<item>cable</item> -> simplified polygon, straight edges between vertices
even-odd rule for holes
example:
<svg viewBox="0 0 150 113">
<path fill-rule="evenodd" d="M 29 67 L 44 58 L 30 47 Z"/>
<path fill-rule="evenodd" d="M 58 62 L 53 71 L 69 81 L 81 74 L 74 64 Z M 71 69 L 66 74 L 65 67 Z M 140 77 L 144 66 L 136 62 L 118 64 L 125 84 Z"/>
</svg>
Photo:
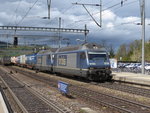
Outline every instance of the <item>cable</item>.
<svg viewBox="0 0 150 113">
<path fill-rule="evenodd" d="M 70 6 L 61 12 L 63 14 L 67 12 L 69 10 L 75 6 L 73 5 Z M 56 17 L 52 19 L 51 18 L 50 22 L 47 23 L 43 26 L 45 27 L 49 24 L 54 20 L 58 18 L 59 17 Z M 78 2 L 80 1 L 82 0 L 78 0 Z"/>
<path fill-rule="evenodd" d="M 135 22 L 141 20 L 139 19 L 136 20 L 131 22 L 123 23 L 122 23 L 118 25 L 113 26 L 113 27 L 117 27 L 123 25 Z M 105 28 L 100 29 L 102 30 L 107 29 Z M 80 26 L 78 25 L 74 26 L 76 27 Z M 107 28 L 111 28 L 112 27 L 107 27 Z M 91 19 L 87 20 L 88 21 Z M 117 7 L 116 9 L 118 9 Z M 119 8 L 120 8 L 120 7 L 119 6 Z M 73 26 L 73 28 L 74 28 L 74 27 Z"/>
<path fill-rule="evenodd" d="M 97 25 L 97 26 L 101 27 L 101 26 L 90 13 L 86 7 L 84 6 L 86 5 L 82 5 L 85 9 L 92 19 Z"/>
<path fill-rule="evenodd" d="M 121 4 L 119 3 L 116 4 L 107 8 L 101 11 L 104 11 L 117 6 Z M 137 2 L 139 0 L 135 0 L 135 1 L 130 2 L 126 4 L 127 5 Z M 95 15 L 99 13 L 99 12 L 96 13 L 92 15 Z M 120 9 L 122 7 L 121 5 Z M 124 5 L 124 6 L 125 6 L 126 5 Z"/>
<path fill-rule="evenodd" d="M 13 14 L 7 26 L 9 26 L 11 23 L 12 18 L 13 19 L 16 14 L 17 16 L 17 12 L 19 7 L 22 0 L 20 0 L 15 10 L 14 16 Z M 5 32 L 8 34 L 12 33 L 11 32 L 11 31 L 6 32 L 8 31 Z M 16 19 L 17 21 L 17 18 Z M 15 22 L 16 24 L 16 21 Z"/>
<path fill-rule="evenodd" d="M 106 6 L 114 1 L 114 0 L 111 1 L 106 3 L 102 6 Z"/>
<path fill-rule="evenodd" d="M 110 8 L 114 7 L 114 5 L 109 7 L 109 8 L 112 7 Z M 93 14 L 92 15 L 92 16 L 96 14 L 99 14 L 97 13 Z M 120 2 L 118 3 L 117 4 L 117 5 L 121 3 Z M 81 21 L 80 19 L 79 22 Z M 102 11 L 104 11 L 103 9 Z M 116 4 L 115 5 L 116 7 Z M 108 9 L 108 8 L 107 7 L 107 9 Z M 106 10 L 106 9 L 105 8 L 105 10 Z M 76 22 L 75 21 L 75 23 L 76 23 Z M 67 24 L 67 26 L 68 26 L 68 25 Z"/>
<path fill-rule="evenodd" d="M 75 5 L 71 5 L 71 6 L 67 8 L 63 11 L 62 10 L 62 14 L 63 14 L 73 7 Z"/>
<path fill-rule="evenodd" d="M 141 19 L 136 19 L 138 20 L 130 21 L 132 22 L 121 23 L 117 25 L 116 25 L 112 27 L 116 27 L 128 24 L 136 24 L 133 22 L 136 22 L 140 20 Z M 101 31 L 109 28 L 113 28 L 111 27 L 105 27 L 107 28 L 103 28 L 98 31 Z"/>
<path fill-rule="evenodd" d="M 17 26 L 24 20 L 31 10 L 35 5 L 38 1 L 39 0 L 36 0 L 26 13 L 22 18 L 16 25 Z"/>
<path fill-rule="evenodd" d="M 69 26 L 73 24 L 75 24 L 79 22 L 82 22 L 82 21 L 90 21 L 91 19 L 88 18 L 85 20 L 84 18 L 83 20 L 76 21 L 72 23 L 65 26 Z M 128 3 L 123 6 L 126 6 L 132 4 L 138 1 L 138 0 L 136 0 Z M 116 6 L 116 4 L 115 5 L 113 5 L 113 7 L 111 6 L 109 8 L 104 9 L 103 11 L 105 11 L 105 10 L 107 11 L 106 9 L 109 9 L 111 7 L 112 8 Z M 120 6 L 114 10 L 118 9 L 123 7 Z M 91 16 L 98 14 L 99 12 L 95 13 Z M 107 13 L 103 13 L 103 15 L 106 15 Z M 110 13 L 109 11 L 108 13 Z M 118 4 L 118 3 L 117 3 Z M 117 11 L 116 12 L 117 12 Z"/>
<path fill-rule="evenodd" d="M 22 0 L 20 0 L 15 10 L 14 16 L 13 14 L 11 18 L 10 19 L 10 20 L 7 25 L 8 26 L 12 23 L 10 22 L 14 17 L 17 12 L 19 7 Z"/>
<path fill-rule="evenodd" d="M 16 15 L 15 25 L 16 23 L 17 25 L 17 20 L 18 16 L 17 15 L 18 9 L 20 5 L 22 0 L 20 0 L 15 11 Z"/>
</svg>

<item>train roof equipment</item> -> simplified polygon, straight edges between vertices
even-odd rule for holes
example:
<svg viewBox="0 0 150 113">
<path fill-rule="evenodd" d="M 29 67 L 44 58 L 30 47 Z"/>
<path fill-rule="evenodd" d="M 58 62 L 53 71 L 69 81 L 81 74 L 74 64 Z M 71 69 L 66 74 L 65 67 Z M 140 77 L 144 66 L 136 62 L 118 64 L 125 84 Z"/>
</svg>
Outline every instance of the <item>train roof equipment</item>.
<svg viewBox="0 0 150 113">
<path fill-rule="evenodd" d="M 100 45 L 93 43 L 84 43 L 86 44 L 72 46 L 60 48 L 55 52 L 62 52 L 69 51 L 73 51 L 86 50 L 94 50 L 101 51 L 105 51 L 107 50 Z"/>
<path fill-rule="evenodd" d="M 58 49 L 56 48 L 52 48 L 47 50 L 42 50 L 37 53 L 37 55 L 41 55 L 49 53 L 52 53 L 56 51 Z"/>
</svg>

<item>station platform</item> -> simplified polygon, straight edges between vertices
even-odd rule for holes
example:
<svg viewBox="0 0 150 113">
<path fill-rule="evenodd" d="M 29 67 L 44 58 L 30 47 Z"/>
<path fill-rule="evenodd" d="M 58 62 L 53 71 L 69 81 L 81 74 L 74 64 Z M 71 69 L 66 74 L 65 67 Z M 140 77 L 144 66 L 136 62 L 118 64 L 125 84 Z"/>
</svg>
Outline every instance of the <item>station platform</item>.
<svg viewBox="0 0 150 113">
<path fill-rule="evenodd" d="M 9 113 L 6 105 L 1 92 L 0 93 L 0 113 Z"/>
<path fill-rule="evenodd" d="M 133 73 L 125 72 L 115 72 L 111 73 L 113 74 L 113 79 L 115 80 L 119 80 L 120 81 L 133 83 L 146 85 L 149 86 L 150 86 L 150 75 L 146 75 Z"/>
</svg>

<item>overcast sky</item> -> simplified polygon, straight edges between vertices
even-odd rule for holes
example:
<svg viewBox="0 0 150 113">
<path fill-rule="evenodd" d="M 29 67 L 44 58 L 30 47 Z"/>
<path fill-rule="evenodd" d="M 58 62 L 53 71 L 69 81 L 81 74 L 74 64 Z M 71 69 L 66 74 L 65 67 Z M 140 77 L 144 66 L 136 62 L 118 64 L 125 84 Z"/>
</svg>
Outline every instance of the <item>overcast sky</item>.
<svg viewBox="0 0 150 113">
<path fill-rule="evenodd" d="M 47 0 L 0 0 L 1 1 L 0 8 L 0 25 L 12 25 L 42 27 L 58 27 L 58 18 L 61 17 L 62 19 L 62 24 L 61 26 L 65 28 L 75 28 L 84 29 L 84 25 L 87 24 L 87 28 L 91 31 L 88 35 L 88 41 L 91 42 L 95 42 L 100 43 L 104 41 L 109 44 L 111 44 L 115 47 L 119 46 L 120 44 L 127 43 L 127 44 L 132 41 L 137 39 L 141 39 L 141 26 L 135 24 L 140 22 L 140 8 L 139 1 L 141 0 L 122 0 L 124 1 L 122 5 L 121 4 L 121 0 L 102 0 L 102 10 L 103 8 L 102 17 L 102 26 L 101 28 L 95 24 L 95 23 L 91 18 L 83 7 L 78 5 L 74 5 L 71 3 L 76 3 L 76 2 L 80 3 L 99 4 L 100 0 L 52 0 L 51 7 L 51 18 L 50 20 L 46 19 L 42 19 L 42 17 L 46 17 L 47 15 Z M 150 0 L 145 0 L 146 2 L 146 40 L 150 39 L 150 25 L 150 8 L 147 7 L 150 5 Z M 99 23 L 99 7 L 95 6 L 86 6 L 86 7 L 93 16 L 95 20 Z M 61 33 L 62 37 L 65 38 L 71 38 L 71 43 L 77 43 L 76 40 L 77 38 L 84 39 L 84 34 L 70 34 L 68 35 L 64 33 Z M 56 33 L 36 32 L 21 32 L 17 31 L 17 34 L 26 34 L 39 35 L 37 34 L 44 35 L 57 35 Z M 39 40 L 39 36 L 37 39 L 33 39 L 33 41 L 42 42 L 48 42 L 49 40 L 48 38 L 40 39 Z M 8 33 L 14 33 L 14 31 L 0 31 L 1 34 Z M 0 40 L 4 40 L 4 36 L 1 36 Z M 20 39 L 20 41 L 26 40 L 24 39 Z M 34 2 L 36 4 L 33 6 Z M 30 12 L 27 14 L 28 10 Z M 19 42 L 22 43 L 24 42 Z"/>
</svg>

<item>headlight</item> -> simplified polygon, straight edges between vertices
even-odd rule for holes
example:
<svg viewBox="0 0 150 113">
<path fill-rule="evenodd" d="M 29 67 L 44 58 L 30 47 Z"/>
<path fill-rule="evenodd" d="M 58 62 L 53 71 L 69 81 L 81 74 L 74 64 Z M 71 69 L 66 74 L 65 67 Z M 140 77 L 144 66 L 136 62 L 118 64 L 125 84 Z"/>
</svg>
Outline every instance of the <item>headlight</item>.
<svg viewBox="0 0 150 113">
<path fill-rule="evenodd" d="M 92 70 L 95 68 L 91 67 L 88 69 Z"/>
<path fill-rule="evenodd" d="M 109 62 L 104 62 L 105 65 L 109 65 Z"/>
<path fill-rule="evenodd" d="M 96 65 L 96 63 L 88 63 L 91 65 Z"/>
</svg>

